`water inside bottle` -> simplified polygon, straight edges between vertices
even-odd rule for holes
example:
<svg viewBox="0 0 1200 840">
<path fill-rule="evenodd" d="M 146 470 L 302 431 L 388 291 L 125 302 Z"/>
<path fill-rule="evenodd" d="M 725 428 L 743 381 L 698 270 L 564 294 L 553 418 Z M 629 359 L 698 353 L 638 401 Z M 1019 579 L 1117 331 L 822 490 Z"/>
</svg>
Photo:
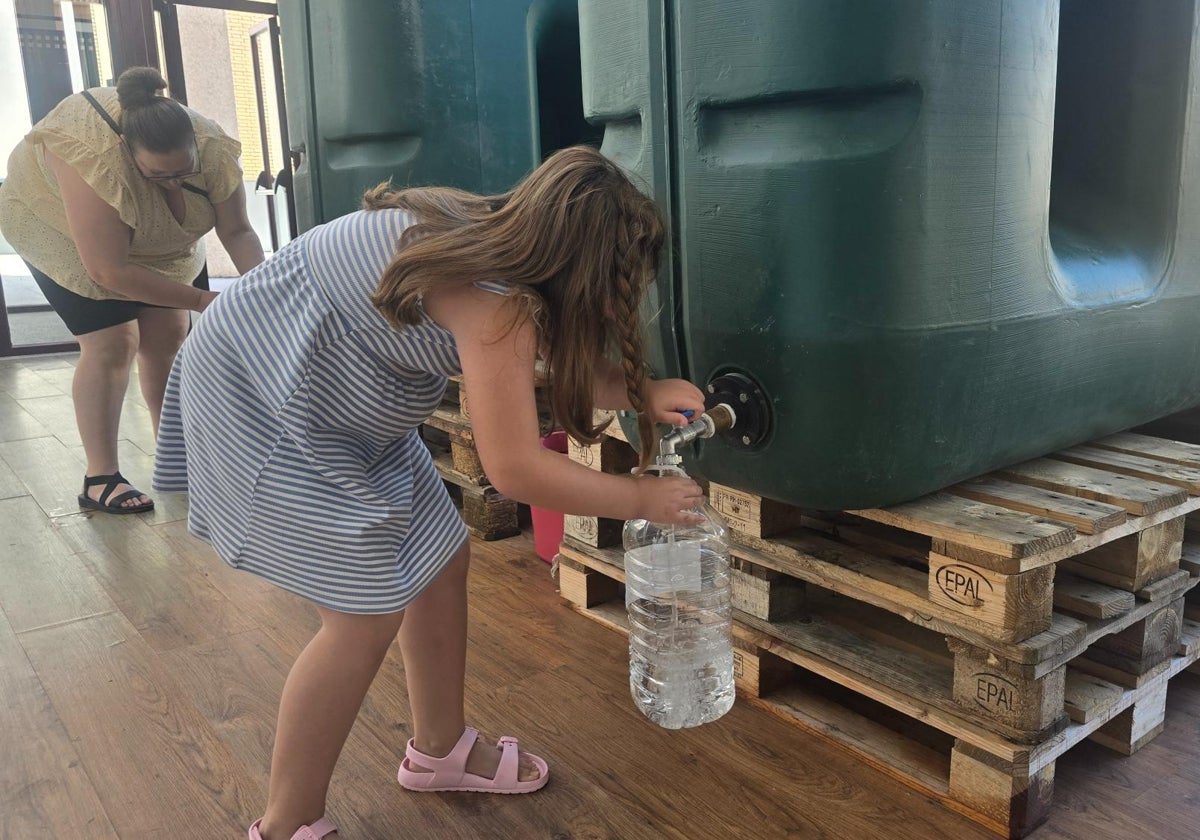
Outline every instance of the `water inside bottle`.
<svg viewBox="0 0 1200 840">
<path fill-rule="evenodd" d="M 696 726 L 715 719 L 727 712 L 734 702 L 733 655 L 729 640 L 731 617 L 728 590 L 728 568 L 723 554 L 704 540 L 669 540 L 626 551 L 627 607 L 631 623 L 630 650 L 630 680 L 632 696 L 643 713 L 660 726 L 673 729 Z"/>
</svg>

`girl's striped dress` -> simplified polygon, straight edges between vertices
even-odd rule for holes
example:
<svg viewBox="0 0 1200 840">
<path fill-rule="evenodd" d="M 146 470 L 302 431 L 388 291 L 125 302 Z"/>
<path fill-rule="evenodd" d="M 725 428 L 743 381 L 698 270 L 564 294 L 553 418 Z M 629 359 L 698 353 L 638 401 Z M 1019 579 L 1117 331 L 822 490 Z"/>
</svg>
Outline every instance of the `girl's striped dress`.
<svg viewBox="0 0 1200 840">
<path fill-rule="evenodd" d="M 351 613 L 382 613 L 403 610 L 431 581 L 466 540 L 466 530 L 416 429 L 439 405 L 449 376 L 461 372 L 452 335 L 431 320 L 397 330 L 368 301 L 411 216 L 398 210 L 356 212 L 305 233 L 223 292 L 198 321 L 174 363 L 163 407 L 153 485 L 156 490 L 190 492 L 189 531 L 211 543 L 227 564 L 251 572 L 320 605 Z"/>
</svg>

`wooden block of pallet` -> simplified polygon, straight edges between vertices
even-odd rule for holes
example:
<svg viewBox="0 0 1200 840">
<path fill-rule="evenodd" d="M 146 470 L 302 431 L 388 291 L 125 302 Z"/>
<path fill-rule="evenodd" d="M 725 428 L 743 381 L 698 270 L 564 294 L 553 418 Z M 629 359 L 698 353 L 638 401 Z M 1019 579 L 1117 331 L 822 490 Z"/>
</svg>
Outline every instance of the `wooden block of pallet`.
<svg viewBox="0 0 1200 840">
<path fill-rule="evenodd" d="M 454 434 L 450 436 L 450 447 L 453 463 L 456 470 L 470 479 L 480 484 L 487 483 L 486 477 L 483 466 L 472 440 Z"/>
<path fill-rule="evenodd" d="M 955 654 L 954 665 L 953 694 L 956 702 L 986 724 L 1023 742 L 1041 742 L 1068 724 L 1065 709 L 1066 665 L 1060 667 L 1043 676 L 1032 676 L 1025 670 L 954 639 L 949 639 L 950 649 Z"/>
<path fill-rule="evenodd" d="M 449 412 L 457 414 L 465 421 L 469 422 L 470 416 L 469 402 L 465 384 L 461 375 L 448 377 L 445 391 L 442 400 L 442 404 Z"/>
<path fill-rule="evenodd" d="M 1130 675 L 1138 676 L 1144 674 L 1176 654 L 1181 643 L 1184 614 L 1184 599 L 1180 597 L 1143 619 L 1119 632 L 1097 640 L 1085 653 L 1088 659 Z"/>
<path fill-rule="evenodd" d="M 608 423 L 604 433 L 608 437 L 625 442 L 627 445 L 632 443 L 625 434 L 623 429 L 619 421 L 618 412 L 609 410 L 596 410 L 593 415 L 593 424 L 597 426 Z"/>
<path fill-rule="evenodd" d="M 796 579 L 738 558 L 732 558 L 730 568 L 731 601 L 734 608 L 764 620 L 771 621 L 800 618 L 805 612 L 805 583 Z"/>
<path fill-rule="evenodd" d="M 1133 704 L 1099 730 L 1089 736 L 1094 741 L 1108 748 L 1125 755 L 1131 755 L 1163 731 L 1165 724 L 1167 683 L 1164 679 L 1144 698 Z"/>
<path fill-rule="evenodd" d="M 588 608 L 614 600 L 620 596 L 621 583 L 613 577 L 605 575 L 585 566 L 570 558 L 560 555 L 557 568 L 560 595 L 569 602 L 583 608 Z"/>
<path fill-rule="evenodd" d="M 619 520 L 590 516 L 582 516 L 567 514 L 564 519 L 564 534 L 592 547 L 604 548 L 621 544 L 624 523 Z"/>
<path fill-rule="evenodd" d="M 434 453 L 434 463 L 442 479 L 452 490 L 452 494 L 461 505 L 463 518 L 472 533 L 487 542 L 514 536 L 520 533 L 518 502 L 501 494 L 491 485 L 479 485 L 476 480 L 456 470 L 453 461 L 447 452 Z"/>
<path fill-rule="evenodd" d="M 1016 574 L 1006 575 L 932 552 L 929 559 L 928 594 L 932 601 L 991 626 L 997 639 L 1011 642 L 1024 640 L 1050 628 L 1053 614 L 1054 566 L 1044 566 Z"/>
<path fill-rule="evenodd" d="M 518 506 L 515 501 L 499 495 L 492 496 L 486 493 L 476 494 L 464 489 L 463 496 L 463 517 L 469 528 L 480 538 L 486 541 L 491 541 L 519 535 L 520 531 Z"/>
<path fill-rule="evenodd" d="M 581 444 L 573 439 L 568 440 L 568 455 L 574 461 L 593 470 L 614 474 L 627 474 L 638 465 L 638 454 L 629 444 L 611 437 L 604 437 L 598 443 L 587 445 Z"/>
<path fill-rule="evenodd" d="M 714 483 L 709 484 L 709 503 L 725 520 L 729 527 L 755 537 L 769 537 L 800 525 L 804 514 L 801 509 L 755 494 Z"/>
<path fill-rule="evenodd" d="M 1033 772 L 1017 763 L 997 758 L 968 744 L 959 742 L 952 751 L 949 779 L 949 792 L 954 800 L 989 818 L 1000 828 L 1002 835 L 1019 838 L 1029 834 L 1047 818 L 1053 796 L 1055 769 L 1053 762 Z"/>
<path fill-rule="evenodd" d="M 793 676 L 796 666 L 780 658 L 765 652 L 759 643 L 760 634 L 736 624 L 733 633 L 734 657 L 734 680 L 738 691 L 751 697 L 762 697 L 787 684 Z"/>
<path fill-rule="evenodd" d="M 1184 517 L 1178 517 L 1091 549 L 1061 562 L 1062 566 L 1073 574 L 1132 591 L 1140 590 L 1149 584 L 1167 577 L 1179 569 L 1184 531 Z"/>
<path fill-rule="evenodd" d="M 487 484 L 485 472 L 475 447 L 473 433 L 468 420 L 457 412 L 457 407 L 444 403 L 425 423 L 426 427 L 434 430 L 447 438 L 450 453 L 455 471 L 474 484 L 481 485 Z"/>
</svg>

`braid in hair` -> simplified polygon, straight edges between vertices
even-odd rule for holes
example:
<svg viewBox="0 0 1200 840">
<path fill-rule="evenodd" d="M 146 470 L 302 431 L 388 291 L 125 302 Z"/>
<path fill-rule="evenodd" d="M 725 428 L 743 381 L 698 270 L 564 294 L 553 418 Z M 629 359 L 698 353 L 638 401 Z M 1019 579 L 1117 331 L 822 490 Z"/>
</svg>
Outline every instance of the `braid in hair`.
<svg viewBox="0 0 1200 840">
<path fill-rule="evenodd" d="M 649 466 L 657 444 L 655 426 L 646 409 L 646 369 L 638 309 L 645 285 L 644 270 L 635 261 L 636 245 L 640 232 L 622 229 L 617 238 L 615 299 L 613 305 L 628 399 L 637 414 L 640 446 L 639 475 Z"/>
</svg>

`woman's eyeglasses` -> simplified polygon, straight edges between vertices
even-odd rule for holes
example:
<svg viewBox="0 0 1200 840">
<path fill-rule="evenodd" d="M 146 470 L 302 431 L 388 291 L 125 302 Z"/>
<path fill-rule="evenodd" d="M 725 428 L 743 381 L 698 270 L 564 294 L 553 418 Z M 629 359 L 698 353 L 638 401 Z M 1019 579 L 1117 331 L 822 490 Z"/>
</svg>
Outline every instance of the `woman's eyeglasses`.
<svg viewBox="0 0 1200 840">
<path fill-rule="evenodd" d="M 135 155 L 134 156 L 131 150 L 130 155 L 135 167 L 141 176 L 147 180 L 153 182 L 166 182 L 190 178 L 201 174 L 201 170 L 199 162 L 199 157 L 198 146 L 194 138 L 193 140 L 193 158 L 196 162 L 194 170 L 185 173 L 163 174 L 152 175 L 147 173 L 142 167 Z"/>
</svg>

